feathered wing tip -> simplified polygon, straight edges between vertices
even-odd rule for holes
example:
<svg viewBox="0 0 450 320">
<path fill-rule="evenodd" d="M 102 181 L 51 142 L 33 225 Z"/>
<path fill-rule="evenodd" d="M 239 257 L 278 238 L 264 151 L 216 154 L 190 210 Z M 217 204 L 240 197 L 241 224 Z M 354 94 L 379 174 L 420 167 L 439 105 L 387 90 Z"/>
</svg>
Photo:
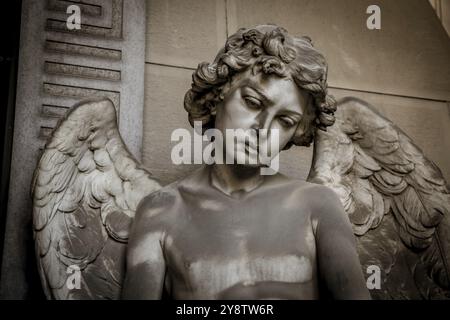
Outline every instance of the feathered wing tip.
<svg viewBox="0 0 450 320">
<path fill-rule="evenodd" d="M 358 241 L 361 262 L 365 266 L 369 260 L 383 266 L 388 270 L 386 284 L 387 290 L 383 297 L 416 297 L 416 293 L 425 298 L 446 297 L 450 288 L 449 272 L 450 260 L 450 193 L 442 174 L 437 166 L 427 158 L 405 133 L 366 102 L 356 98 L 348 97 L 338 102 L 337 121 L 327 132 L 317 132 L 313 162 L 309 177 L 310 181 L 323 184 L 332 188 L 338 194 L 345 209 L 348 214 Z M 401 293 L 400 285 L 412 288 Z M 402 274 L 401 278 L 392 274 Z"/>
<path fill-rule="evenodd" d="M 118 131 L 115 107 L 109 99 L 90 99 L 75 105 L 59 124 L 48 141 L 34 174 L 32 189 L 33 209 L 33 225 L 39 272 L 48 298 L 63 299 L 113 299 L 119 297 L 124 273 L 124 257 L 129 228 L 140 200 L 160 187 L 158 183 L 134 158 L 127 149 Z"/>
</svg>

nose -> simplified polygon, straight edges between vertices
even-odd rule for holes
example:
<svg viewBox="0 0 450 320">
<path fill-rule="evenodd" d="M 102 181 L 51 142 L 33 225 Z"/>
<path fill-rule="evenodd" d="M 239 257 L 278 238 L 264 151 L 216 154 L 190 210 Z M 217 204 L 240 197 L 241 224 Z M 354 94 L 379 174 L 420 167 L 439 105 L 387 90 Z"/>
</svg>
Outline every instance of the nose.
<svg viewBox="0 0 450 320">
<path fill-rule="evenodd" d="M 273 117 L 265 110 L 262 110 L 255 118 L 255 122 L 252 126 L 251 128 L 254 129 L 258 130 L 261 129 L 267 129 L 267 131 L 270 127 L 271 123 Z"/>
</svg>

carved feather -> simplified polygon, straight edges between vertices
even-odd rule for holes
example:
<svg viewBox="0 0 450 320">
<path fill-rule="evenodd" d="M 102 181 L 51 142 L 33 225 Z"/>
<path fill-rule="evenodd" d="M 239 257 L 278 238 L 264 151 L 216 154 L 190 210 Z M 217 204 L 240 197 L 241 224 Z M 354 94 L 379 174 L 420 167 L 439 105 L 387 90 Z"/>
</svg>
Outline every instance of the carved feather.
<svg viewBox="0 0 450 320">
<path fill-rule="evenodd" d="M 48 142 L 34 174 L 32 193 L 33 201 L 33 224 L 40 275 L 48 298 L 61 299 L 117 299 L 120 295 L 120 289 L 124 274 L 124 255 L 129 229 L 139 202 L 143 198 L 160 187 L 147 171 L 139 165 L 127 149 L 119 133 L 117 126 L 116 113 L 113 103 L 107 99 L 95 99 L 82 102 L 74 107 L 58 125 Z M 76 280 L 68 278 L 75 273 L 76 267 L 80 272 L 80 285 L 78 289 Z"/>
<path fill-rule="evenodd" d="M 423 153 L 406 134 L 368 104 L 360 99 L 349 97 L 339 102 L 335 125 L 329 128 L 327 132 L 317 131 L 313 162 L 308 180 L 329 186 L 339 195 L 357 236 L 358 248 L 363 269 L 369 265 L 378 265 L 383 272 L 383 282 L 382 289 L 372 291 L 372 297 L 388 299 L 448 298 L 450 286 L 450 193 L 441 172 L 436 165 L 426 158 Z"/>
</svg>

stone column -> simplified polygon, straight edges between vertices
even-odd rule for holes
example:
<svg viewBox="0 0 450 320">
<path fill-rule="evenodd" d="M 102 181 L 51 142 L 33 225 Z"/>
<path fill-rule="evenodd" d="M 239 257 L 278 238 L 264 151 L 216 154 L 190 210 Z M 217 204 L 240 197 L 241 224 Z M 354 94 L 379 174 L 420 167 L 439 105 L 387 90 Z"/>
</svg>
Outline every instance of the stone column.
<svg viewBox="0 0 450 320">
<path fill-rule="evenodd" d="M 39 1 L 23 0 L 17 94 L 10 184 L 5 239 L 4 255 L 2 261 L 0 294 L 2 298 L 11 298 L 20 299 L 29 296 L 31 284 L 39 285 L 35 277 L 36 271 L 31 223 L 32 213 L 31 209 L 30 186 L 34 169 L 46 140 L 59 120 L 73 104 L 87 96 L 105 96 L 110 98 L 117 108 L 120 131 L 131 152 L 139 159 L 141 155 L 142 135 L 142 120 L 144 91 L 145 41 L 145 0 L 91 0 L 87 1 L 43 0 Z M 70 15 L 66 11 L 69 5 L 78 5 L 81 12 L 81 29 L 68 30 L 66 21 Z"/>
</svg>

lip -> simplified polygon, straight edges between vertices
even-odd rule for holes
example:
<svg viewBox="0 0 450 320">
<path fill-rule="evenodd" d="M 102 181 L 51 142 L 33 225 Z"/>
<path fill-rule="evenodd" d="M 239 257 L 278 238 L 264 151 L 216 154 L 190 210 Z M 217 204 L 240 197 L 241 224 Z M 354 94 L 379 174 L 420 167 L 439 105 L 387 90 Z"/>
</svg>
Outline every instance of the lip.
<svg viewBox="0 0 450 320">
<path fill-rule="evenodd" d="M 250 144 L 248 140 L 246 140 L 245 143 L 244 147 L 247 153 L 250 153 L 251 151 L 256 153 L 258 152 L 257 145 L 256 147 Z"/>
<path fill-rule="evenodd" d="M 244 142 L 245 140 L 245 145 L 247 145 L 255 149 L 259 148 L 258 147 L 258 140 L 256 139 L 245 139 Z"/>
</svg>

